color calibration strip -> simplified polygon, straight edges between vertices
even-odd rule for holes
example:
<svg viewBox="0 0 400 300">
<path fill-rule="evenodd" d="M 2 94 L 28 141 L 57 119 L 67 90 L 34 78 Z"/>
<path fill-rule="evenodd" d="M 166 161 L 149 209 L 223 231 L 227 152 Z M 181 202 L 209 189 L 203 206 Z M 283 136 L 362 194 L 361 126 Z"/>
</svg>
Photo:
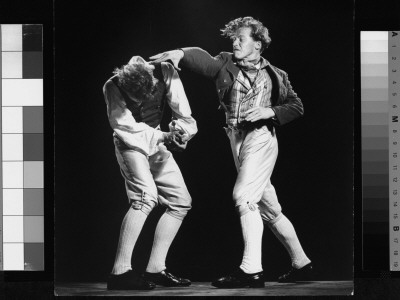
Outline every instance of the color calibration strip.
<svg viewBox="0 0 400 300">
<path fill-rule="evenodd" d="M 362 31 L 361 36 L 361 120 L 362 126 L 361 130 L 362 146 L 362 193 L 363 201 L 362 206 L 363 234 L 363 270 L 388 270 L 389 262 L 389 148 L 389 115 L 388 92 L 388 31 Z"/>
<path fill-rule="evenodd" d="M 362 31 L 361 36 L 361 101 L 362 115 L 361 119 L 362 127 L 361 137 L 362 141 L 362 194 L 363 201 L 362 205 L 363 233 L 363 270 L 384 270 L 399 271 L 399 206 L 398 198 L 400 194 L 400 163 L 399 159 L 400 151 L 400 129 L 398 117 L 400 112 L 399 89 L 400 81 L 398 77 L 400 72 L 399 63 L 400 57 L 399 52 L 400 48 L 398 32 L 390 31 Z"/>
<path fill-rule="evenodd" d="M 1 54 L 0 60 L 1 78 L 0 88 L 1 120 L 1 132 L 0 147 L 1 151 L 0 182 L 1 189 L 0 198 L 0 270 L 22 270 L 37 271 L 44 270 L 44 152 L 43 129 L 43 64 L 42 41 L 42 25 L 1 24 L 0 38 Z"/>
<path fill-rule="evenodd" d="M 389 83 L 389 108 L 390 112 L 389 151 L 389 178 L 390 188 L 389 217 L 390 225 L 389 229 L 390 239 L 390 271 L 400 271 L 400 260 L 399 256 L 400 248 L 399 244 L 400 236 L 400 222 L 399 218 L 400 214 L 400 203 L 399 199 L 400 191 L 399 187 L 400 181 L 400 126 L 399 124 L 400 108 L 400 32 L 389 31 L 388 41 Z"/>
</svg>

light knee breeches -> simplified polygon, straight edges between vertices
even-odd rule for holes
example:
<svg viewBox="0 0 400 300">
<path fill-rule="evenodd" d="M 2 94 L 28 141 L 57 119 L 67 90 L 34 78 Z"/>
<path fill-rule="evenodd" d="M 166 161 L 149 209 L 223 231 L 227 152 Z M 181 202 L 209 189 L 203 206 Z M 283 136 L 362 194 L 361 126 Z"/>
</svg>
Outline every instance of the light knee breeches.
<svg viewBox="0 0 400 300">
<path fill-rule="evenodd" d="M 183 219 L 191 208 L 191 197 L 187 189 L 181 172 L 173 157 L 171 152 L 167 151 L 162 154 L 164 154 L 162 160 L 156 157 L 157 153 L 153 156 L 149 157 L 138 151 L 129 148 L 117 137 L 114 138 L 116 156 L 121 169 L 121 173 L 125 180 L 125 185 L 128 198 L 133 209 L 141 210 L 148 215 L 154 207 L 159 204 L 166 207 L 166 212 L 172 216 L 179 219 Z"/>
<path fill-rule="evenodd" d="M 262 127 L 251 131 L 231 128 L 226 129 L 230 142 L 238 174 L 233 193 L 233 199 L 237 210 L 240 216 L 244 215 L 251 210 L 255 210 L 258 208 L 264 221 L 271 222 L 281 214 L 281 207 L 278 201 L 275 190 L 270 180 L 277 157 L 278 153 L 278 145 L 276 135 L 270 132 L 266 125 Z"/>
</svg>

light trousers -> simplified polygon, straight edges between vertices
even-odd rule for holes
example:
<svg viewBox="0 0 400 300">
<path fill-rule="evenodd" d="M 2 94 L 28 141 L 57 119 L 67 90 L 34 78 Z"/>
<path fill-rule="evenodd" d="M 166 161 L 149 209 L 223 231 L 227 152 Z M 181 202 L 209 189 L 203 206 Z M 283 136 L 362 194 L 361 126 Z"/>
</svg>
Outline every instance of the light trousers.
<svg viewBox="0 0 400 300">
<path fill-rule="evenodd" d="M 155 154 L 149 157 L 142 153 L 128 147 L 116 136 L 114 136 L 115 152 L 121 171 L 121 173 L 125 180 L 125 185 L 128 198 L 133 209 L 137 209 L 142 211 L 148 215 L 155 206 L 159 204 L 166 207 L 166 213 L 178 219 L 183 219 L 191 208 L 192 199 L 188 191 L 181 172 L 170 151 L 166 150 Z"/>
<path fill-rule="evenodd" d="M 251 210 L 259 209 L 261 214 L 262 219 L 266 222 L 274 223 L 278 220 L 281 213 L 281 208 L 274 188 L 270 180 L 277 157 L 278 153 L 278 144 L 276 134 L 271 133 L 267 126 L 263 126 L 252 130 L 246 130 L 229 127 L 225 128 L 227 134 L 229 138 L 235 163 L 238 173 L 233 193 L 233 199 L 237 210 L 240 216 L 244 215 Z"/>
</svg>

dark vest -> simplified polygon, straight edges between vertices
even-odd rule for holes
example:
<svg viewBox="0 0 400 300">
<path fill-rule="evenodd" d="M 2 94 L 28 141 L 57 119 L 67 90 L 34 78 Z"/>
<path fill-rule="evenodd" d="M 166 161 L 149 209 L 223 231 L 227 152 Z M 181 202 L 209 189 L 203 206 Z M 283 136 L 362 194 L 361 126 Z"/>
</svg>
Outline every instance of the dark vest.
<svg viewBox="0 0 400 300">
<path fill-rule="evenodd" d="M 132 115 L 137 122 L 143 122 L 152 127 L 155 128 L 160 124 L 163 114 L 166 98 L 166 85 L 165 85 L 161 68 L 161 64 L 157 64 L 153 71 L 153 75 L 158 81 L 156 85 L 156 89 L 148 100 L 143 101 L 139 104 L 130 99 L 122 88 L 120 88 L 118 84 L 118 80 L 117 76 L 112 78 L 113 83 L 117 86 L 127 105 L 127 108 L 131 111 Z"/>
</svg>

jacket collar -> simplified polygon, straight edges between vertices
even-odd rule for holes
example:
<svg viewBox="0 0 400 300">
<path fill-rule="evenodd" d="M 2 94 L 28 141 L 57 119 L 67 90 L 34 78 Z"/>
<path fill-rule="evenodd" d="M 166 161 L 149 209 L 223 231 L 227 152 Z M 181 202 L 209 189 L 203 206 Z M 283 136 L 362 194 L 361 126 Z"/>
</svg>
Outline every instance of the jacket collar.
<svg viewBox="0 0 400 300">
<path fill-rule="evenodd" d="M 237 77 L 240 70 L 240 69 L 235 63 L 235 59 L 232 53 L 230 53 L 231 59 L 230 58 L 230 63 L 227 64 L 227 71 L 231 73 L 234 77 L 235 81 Z M 266 59 L 261 56 L 261 68 L 263 68 L 270 67 L 272 71 L 272 69 L 270 66 L 270 64 Z"/>
</svg>

